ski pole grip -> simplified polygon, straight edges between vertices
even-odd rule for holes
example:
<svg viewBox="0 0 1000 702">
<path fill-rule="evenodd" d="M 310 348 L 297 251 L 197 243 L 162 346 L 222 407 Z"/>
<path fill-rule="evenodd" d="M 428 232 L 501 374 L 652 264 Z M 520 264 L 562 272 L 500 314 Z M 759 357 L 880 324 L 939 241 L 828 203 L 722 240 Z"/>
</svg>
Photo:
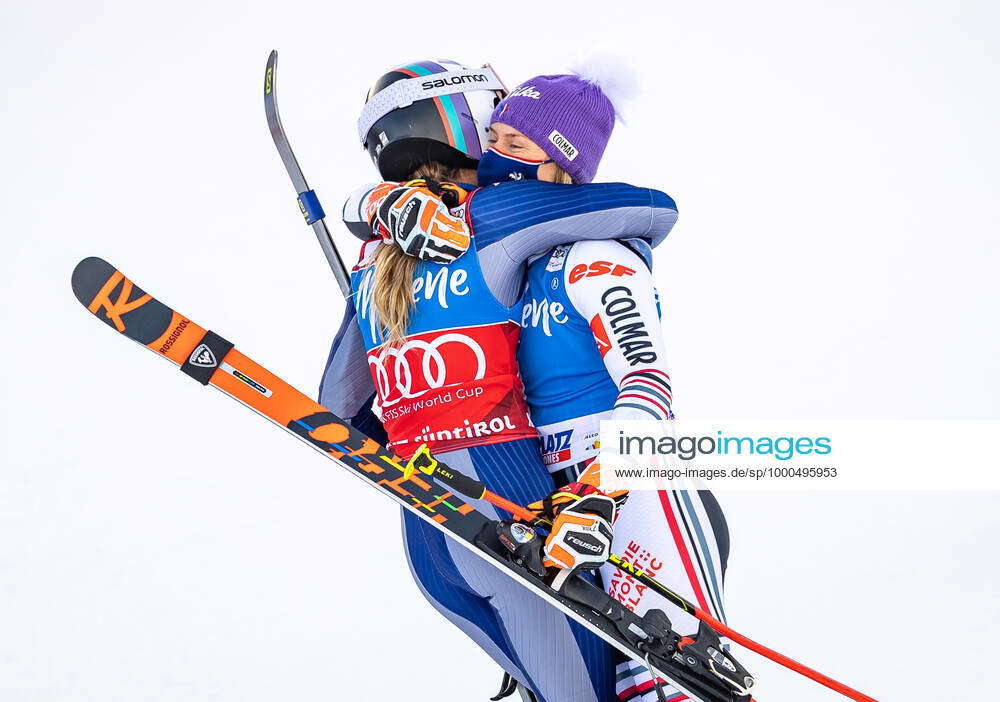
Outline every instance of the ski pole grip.
<svg viewBox="0 0 1000 702">
<path fill-rule="evenodd" d="M 485 486 L 480 482 L 450 468 L 433 457 L 426 444 L 422 444 L 409 460 L 404 470 L 404 474 L 408 479 L 416 470 L 437 478 L 448 487 L 461 494 L 474 499 L 481 499 L 486 491 Z"/>
<path fill-rule="evenodd" d="M 448 487 L 458 493 L 472 499 L 482 499 L 510 513 L 525 522 L 531 524 L 535 522 L 538 517 L 534 513 L 502 497 L 488 491 L 483 483 L 449 467 L 435 459 L 431 454 L 427 446 L 423 444 L 417 449 L 404 468 L 404 477 L 409 478 L 416 471 L 431 475 Z"/>
<path fill-rule="evenodd" d="M 487 491 L 483 483 L 461 473 L 454 471 L 444 464 L 437 463 L 434 472 L 435 477 L 437 477 L 450 488 L 470 498 L 481 499 Z"/>
</svg>

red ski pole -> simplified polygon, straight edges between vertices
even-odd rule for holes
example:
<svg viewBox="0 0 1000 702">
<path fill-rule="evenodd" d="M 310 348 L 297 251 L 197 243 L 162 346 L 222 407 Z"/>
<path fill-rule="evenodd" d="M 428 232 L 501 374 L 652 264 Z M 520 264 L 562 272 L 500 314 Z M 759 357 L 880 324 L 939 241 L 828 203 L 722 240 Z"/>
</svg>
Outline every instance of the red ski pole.
<svg viewBox="0 0 1000 702">
<path fill-rule="evenodd" d="M 858 702 L 877 702 L 875 699 L 860 692 L 753 640 L 736 631 L 660 583 L 637 567 L 623 560 L 618 556 L 613 554 L 608 560 L 620 570 L 631 575 L 671 601 L 680 608 L 704 622 L 711 628 L 721 635 L 729 638 L 748 649 L 846 696 Z"/>
<path fill-rule="evenodd" d="M 684 611 L 696 617 L 719 634 L 727 637 L 748 649 L 837 692 L 857 702 L 878 702 L 875 699 L 798 662 L 739 633 L 654 579 L 639 568 L 623 560 L 620 556 L 612 554 L 608 561 L 621 571 L 633 576 L 656 591 Z M 484 500 L 529 524 L 535 524 L 538 520 L 535 513 L 486 489 L 484 484 L 438 462 L 423 444 L 404 468 L 411 473 L 417 470 L 436 477 L 456 491 L 471 498 Z"/>
</svg>

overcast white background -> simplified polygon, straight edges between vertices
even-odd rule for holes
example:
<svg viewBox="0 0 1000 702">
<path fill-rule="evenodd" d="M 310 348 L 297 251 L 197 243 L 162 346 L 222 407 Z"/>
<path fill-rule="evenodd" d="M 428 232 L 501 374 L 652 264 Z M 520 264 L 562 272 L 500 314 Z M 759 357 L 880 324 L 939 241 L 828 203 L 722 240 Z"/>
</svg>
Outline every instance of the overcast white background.
<svg viewBox="0 0 1000 702">
<path fill-rule="evenodd" d="M 311 231 L 304 225 L 264 122 L 261 81 L 268 50 L 281 49 L 277 88 L 283 119 L 307 176 L 330 210 L 374 170 L 355 142 L 354 122 L 371 79 L 393 64 L 433 56 L 492 63 L 509 84 L 566 67 L 595 49 L 617 53 L 631 64 L 645 90 L 626 110 L 630 123 L 615 133 L 598 178 L 664 188 L 679 203 L 680 222 L 658 253 L 656 276 L 665 306 L 678 413 L 690 417 L 1000 419 L 1000 333 L 998 327 L 999 12 L 994 2 L 845 2 L 467 3 L 3 2 L 0 11 L 0 56 L 4 70 L 0 132 L 0 327 L 3 331 L 2 467 L 0 471 L 0 699 L 7 701 L 485 700 L 499 680 L 498 668 L 423 602 L 404 567 L 396 508 L 219 393 L 208 392 L 91 319 L 70 294 L 69 274 L 80 257 L 100 254 L 170 305 L 237 342 L 245 352 L 313 395 L 343 303 Z M 995 697 L 999 522 L 996 493 L 724 494 L 720 496 L 733 534 L 726 607 L 732 625 L 883 700 L 980 700 Z M 745 652 L 742 661 L 758 675 L 760 702 L 831 700 L 837 696 Z M 338 227 L 337 240 L 352 257 L 355 243 Z"/>
</svg>

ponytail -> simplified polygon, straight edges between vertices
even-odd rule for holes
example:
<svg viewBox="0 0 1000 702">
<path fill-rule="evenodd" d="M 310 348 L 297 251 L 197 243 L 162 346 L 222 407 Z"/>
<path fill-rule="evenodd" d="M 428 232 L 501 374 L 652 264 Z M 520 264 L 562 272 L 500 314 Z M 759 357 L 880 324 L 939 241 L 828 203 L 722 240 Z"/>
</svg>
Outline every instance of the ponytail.
<svg viewBox="0 0 1000 702">
<path fill-rule="evenodd" d="M 419 259 L 404 253 L 396 244 L 381 244 L 375 255 L 375 270 L 372 288 L 372 303 L 384 335 L 390 344 L 399 345 L 404 340 L 409 323 L 410 314 L 415 305 L 413 294 L 413 277 Z M 409 179 L 422 178 L 437 180 L 454 180 L 457 175 L 457 169 L 453 169 L 437 162 L 431 162 L 418 168 L 410 175 Z"/>
<path fill-rule="evenodd" d="M 413 277 L 418 259 L 405 253 L 396 244 L 383 244 L 378 247 L 375 256 L 375 268 L 371 300 L 384 335 L 391 344 L 400 344 L 405 337 L 411 311 L 415 305 L 413 294 Z"/>
</svg>

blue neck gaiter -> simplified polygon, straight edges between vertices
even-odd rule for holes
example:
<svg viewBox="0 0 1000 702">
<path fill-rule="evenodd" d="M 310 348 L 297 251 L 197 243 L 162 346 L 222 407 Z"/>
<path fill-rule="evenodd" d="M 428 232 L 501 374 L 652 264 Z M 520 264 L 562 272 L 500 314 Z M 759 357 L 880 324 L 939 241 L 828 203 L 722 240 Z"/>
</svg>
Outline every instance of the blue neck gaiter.
<svg viewBox="0 0 1000 702">
<path fill-rule="evenodd" d="M 534 161 L 509 156 L 491 148 L 479 160 L 477 170 L 478 185 L 481 187 L 503 182 L 525 180 L 537 180 L 539 167 L 547 163 L 551 164 L 552 160 Z"/>
</svg>

